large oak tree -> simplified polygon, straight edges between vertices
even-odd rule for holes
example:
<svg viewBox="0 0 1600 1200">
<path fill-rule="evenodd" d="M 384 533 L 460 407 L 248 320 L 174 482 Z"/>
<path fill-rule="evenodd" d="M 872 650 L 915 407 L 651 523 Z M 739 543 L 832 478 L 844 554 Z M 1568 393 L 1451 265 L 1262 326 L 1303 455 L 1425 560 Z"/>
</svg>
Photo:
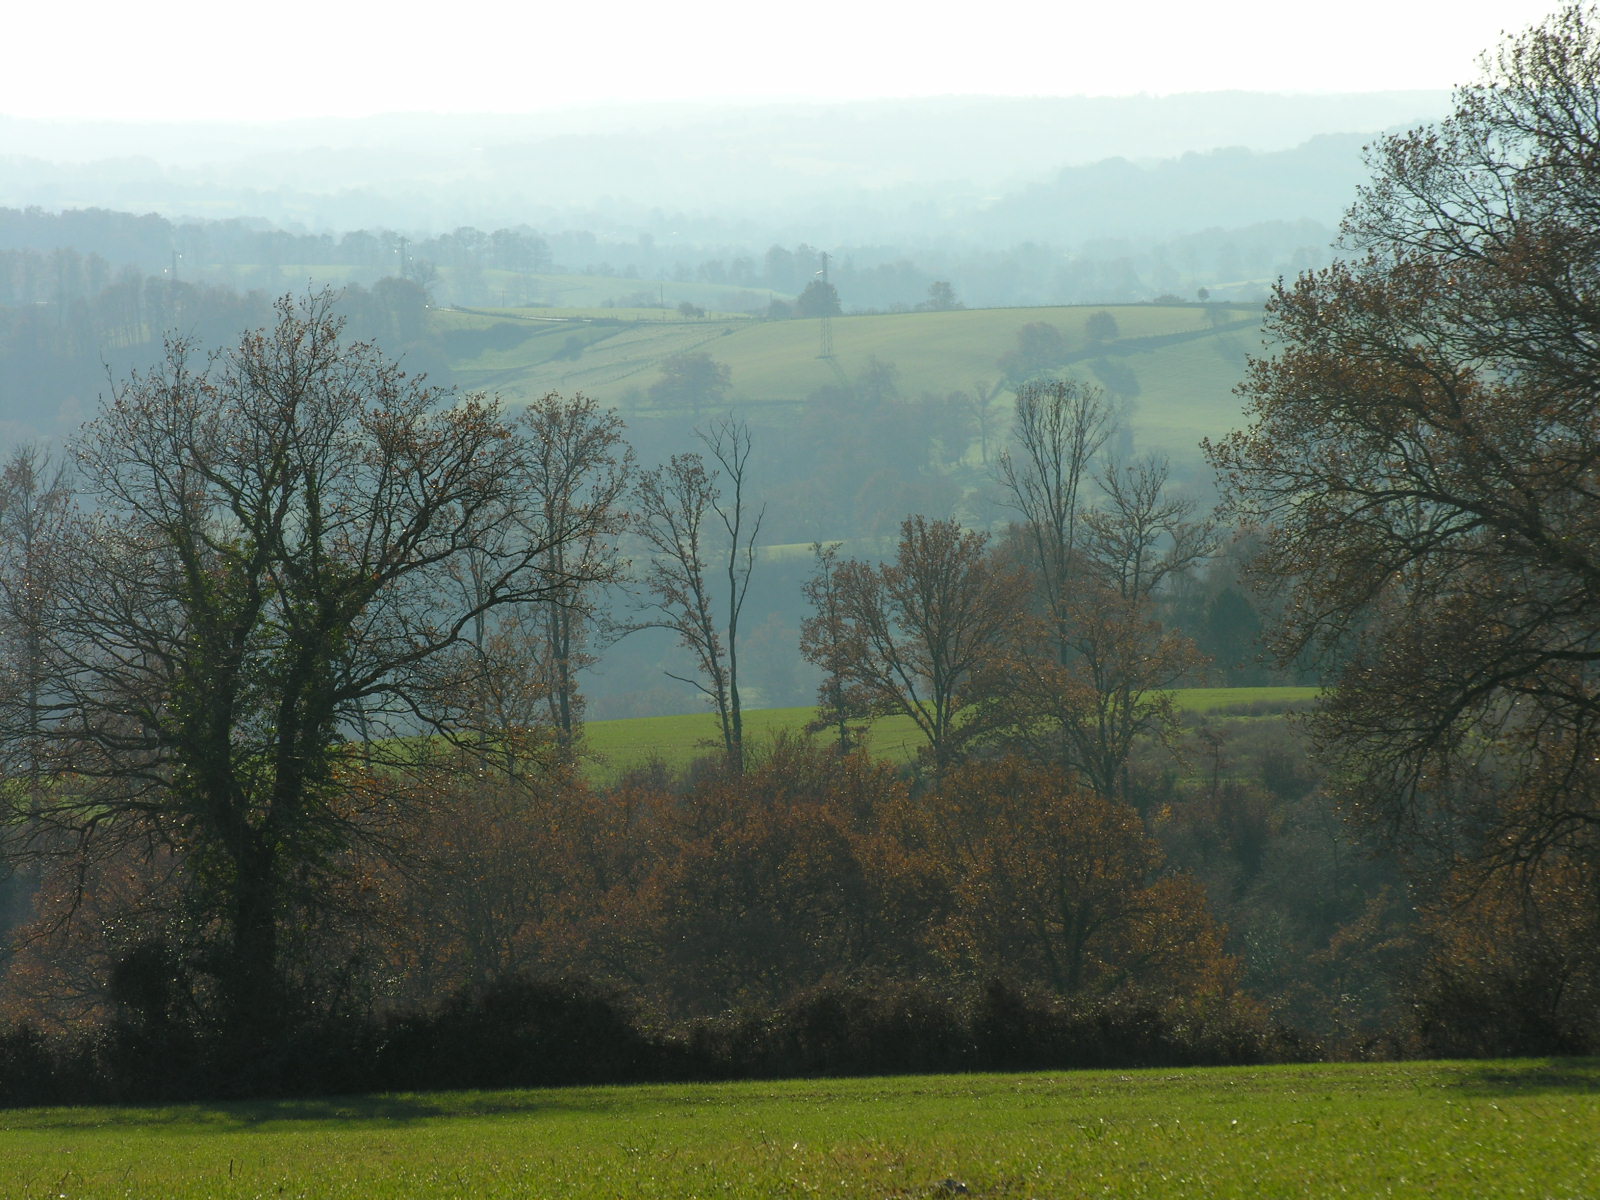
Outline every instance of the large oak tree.
<svg viewBox="0 0 1600 1200">
<path fill-rule="evenodd" d="M 84 878 L 105 857 L 161 862 L 183 903 L 174 928 L 182 930 L 191 973 L 220 1027 L 247 1045 L 276 1028 L 291 1009 L 291 945 L 326 905 L 325 875 L 354 836 L 384 827 L 409 773 L 444 739 L 482 750 L 505 732 L 476 726 L 478 681 L 495 667 L 470 636 L 484 613 L 537 602 L 582 582 L 544 570 L 561 543 L 580 543 L 589 531 L 569 514 L 553 524 L 539 494 L 529 427 L 509 422 L 483 397 L 456 398 L 408 377 L 372 346 L 344 341 L 330 294 L 279 302 L 275 325 L 245 334 L 235 349 L 204 359 L 184 340 L 170 342 L 163 364 L 118 386 L 75 447 L 82 501 L 50 547 L 54 602 L 40 637 L 40 679 L 26 707 L 6 712 L 7 733 L 31 736 L 53 785 L 18 853 L 51 855 Z"/>
<path fill-rule="evenodd" d="M 1209 448 L 1231 491 L 1234 519 L 1261 525 L 1267 537 L 1260 568 L 1290 591 L 1282 646 L 1287 654 L 1312 644 L 1330 651 L 1339 674 L 1317 720 L 1322 744 L 1341 765 L 1347 803 L 1434 862 L 1460 870 L 1539 870 L 1586 862 L 1584 905 L 1600 904 L 1600 534 L 1600 47 L 1594 9 L 1571 5 L 1487 58 L 1482 81 L 1457 91 L 1454 113 L 1440 124 L 1383 140 L 1371 152 L 1374 177 L 1346 218 L 1347 259 L 1278 287 L 1268 307 L 1268 329 L 1279 351 L 1253 363 L 1243 387 L 1250 427 Z"/>
</svg>

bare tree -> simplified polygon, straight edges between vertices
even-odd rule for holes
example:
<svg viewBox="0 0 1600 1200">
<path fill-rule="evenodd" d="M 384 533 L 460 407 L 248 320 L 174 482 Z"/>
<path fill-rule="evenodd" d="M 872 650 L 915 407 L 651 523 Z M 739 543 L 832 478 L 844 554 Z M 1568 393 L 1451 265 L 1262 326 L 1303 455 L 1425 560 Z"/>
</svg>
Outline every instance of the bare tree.
<svg viewBox="0 0 1600 1200">
<path fill-rule="evenodd" d="M 0 840 L 28 839 L 37 828 L 44 795 L 44 771 L 42 759 L 43 715 L 49 680 L 44 644 L 59 586 L 51 576 L 71 498 L 67 466 L 36 444 L 17 447 L 0 471 L 0 647 L 0 727 L 6 734 L 0 745 L 6 777 L 23 790 L 17 801 L 17 817 L 0 828 Z M 0 922 L 21 918 L 29 895 L 38 882 L 34 864 L 23 862 L 0 891 Z"/>
<path fill-rule="evenodd" d="M 984 662 L 995 655 L 1013 628 L 1023 587 L 1021 573 L 990 558 L 984 534 L 963 530 L 953 522 L 912 517 L 905 520 L 896 560 L 877 566 L 854 559 L 837 564 L 831 574 L 837 615 L 828 629 L 820 612 L 807 623 L 806 658 L 858 688 L 874 715 L 899 714 L 910 717 L 926 740 L 935 769 L 941 771 L 958 757 L 956 715 L 969 702 L 968 688 Z"/>
<path fill-rule="evenodd" d="M 1008 505 L 1020 515 L 1044 606 L 1057 626 L 1059 638 L 1065 639 L 1070 580 L 1077 565 L 1080 505 L 1092 463 L 1112 431 L 1114 422 L 1111 406 L 1100 388 L 1072 380 L 1048 380 L 1025 383 L 1017 392 L 1013 436 L 1017 449 L 1002 454 L 995 474 L 1006 492 Z M 1058 654 L 1064 658 L 1067 647 L 1058 639 Z"/>
<path fill-rule="evenodd" d="M 1019 626 L 1021 632 L 987 663 L 976 689 L 984 699 L 975 723 L 1033 761 L 1065 767 L 1080 774 L 1098 793 L 1110 798 L 1131 799 L 1127 763 L 1136 741 L 1151 735 L 1168 741 L 1178 733 L 1178 712 L 1171 692 L 1206 662 L 1186 635 L 1162 628 L 1146 604 L 1101 589 L 1073 599 L 1067 610 L 1067 662 L 1058 658 L 1055 630 L 1042 623 Z"/>
<path fill-rule="evenodd" d="M 698 673 L 693 677 L 668 675 L 699 690 L 717 711 L 726 758 L 736 772 L 743 769 L 743 731 L 737 653 L 739 622 L 755 563 L 755 547 L 765 509 L 750 516 L 746 494 L 751 435 L 744 424 L 727 417 L 700 437 L 721 471 L 709 469 L 703 457 L 695 452 L 676 455 L 662 467 L 641 476 L 636 492 L 635 529 L 652 554 L 643 579 L 660 619 L 655 623 L 678 634 L 679 643 L 693 653 Z M 707 574 L 711 557 L 722 559 L 726 584 L 726 599 L 719 619 Z M 710 537 L 722 542 L 726 550 L 712 550 Z M 721 528 L 720 534 L 706 525 L 713 518 Z M 725 477 L 729 486 L 726 496 L 718 480 Z"/>
<path fill-rule="evenodd" d="M 567 401 L 552 393 L 529 405 L 521 420 L 534 446 L 531 483 L 542 510 L 542 526 L 558 534 L 539 567 L 548 588 L 538 607 L 548 682 L 545 693 L 550 719 L 562 747 L 570 753 L 577 736 L 583 707 L 576 674 L 594 660 L 585 648 L 603 622 L 598 605 L 600 589 L 621 580 L 627 566 L 619 557 L 616 540 L 626 524 L 624 502 L 633 467 L 632 451 L 622 441 L 622 422 L 614 411 L 601 411 L 594 401 L 580 394 Z"/>
<path fill-rule="evenodd" d="M 1169 739 L 1177 732 L 1177 713 L 1170 690 L 1204 665 L 1204 658 L 1185 635 L 1163 629 L 1156 615 L 1156 595 L 1163 584 L 1215 549 L 1214 523 L 1195 519 L 1193 501 L 1169 493 L 1165 460 L 1150 458 L 1127 467 L 1109 466 L 1097 476 L 1104 503 L 1070 519 L 1058 502 L 1066 483 L 1052 493 L 1039 479 L 1067 480 L 1065 467 L 1032 476 L 1031 509 L 1052 523 L 1041 532 L 1030 520 L 1024 532 L 1033 551 L 1035 569 L 1070 568 L 1071 578 L 1062 578 L 1044 618 L 1008 645 L 1008 653 L 991 663 L 979 687 L 984 696 L 982 724 L 1037 761 L 1068 764 L 1105 796 L 1129 799 L 1128 759 L 1135 742 L 1146 735 Z M 1043 455 L 1047 464 L 1067 463 L 1070 453 Z"/>
<path fill-rule="evenodd" d="M 1195 519 L 1195 501 L 1172 493 L 1168 487 L 1168 463 L 1164 457 L 1147 457 L 1127 466 L 1110 466 L 1097 476 L 1105 503 L 1084 513 L 1086 564 L 1101 584 L 1127 600 L 1148 600 L 1165 582 L 1213 553 L 1217 547 L 1214 521 L 1208 518 Z"/>
<path fill-rule="evenodd" d="M 45 637 L 58 589 L 50 576 L 56 562 L 52 551 L 59 542 L 72 499 L 67 466 L 34 444 L 16 448 L 0 472 L 0 637 L 6 644 L 0 702 L 8 712 L 7 727 L 21 733 L 5 744 L 10 778 L 24 777 L 31 792 L 37 792 L 41 775 L 39 740 L 44 689 L 48 682 L 44 649 Z"/>
<path fill-rule="evenodd" d="M 996 400 L 1002 389 L 999 381 L 987 382 L 980 380 L 974 382 L 970 390 L 961 394 L 970 414 L 979 439 L 981 461 L 985 466 L 989 465 L 991 444 L 996 435 L 997 408 Z"/>
<path fill-rule="evenodd" d="M 54 782 L 37 834 L 19 852 L 57 855 L 72 869 L 105 852 L 160 855 L 183 895 L 195 972 L 207 981 L 219 1025 L 245 1047 L 280 1025 L 290 1010 L 293 941 L 327 911 L 327 878 L 341 849 L 380 824 L 438 737 L 472 748 L 493 744 L 500 731 L 474 727 L 473 685 L 495 667 L 472 647 L 472 626 L 482 614 L 546 599 L 552 586 L 541 568 L 555 545 L 582 537 L 580 526 L 550 527 L 531 497 L 531 441 L 481 396 L 457 400 L 408 377 L 370 345 L 344 343 L 329 293 L 279 302 L 275 326 L 245 334 L 236 349 L 202 362 L 185 341 L 171 341 L 162 365 L 119 386 L 75 449 L 88 504 L 72 513 L 53 556 L 55 599 L 41 645 L 49 679 L 40 703 L 42 765 Z M 481 584 L 469 603 L 459 600 L 469 558 Z"/>
<path fill-rule="evenodd" d="M 551 534 L 551 546 L 537 567 L 544 584 L 539 602 L 529 606 L 505 605 L 480 613 L 473 623 L 472 642 L 480 657 L 496 669 L 477 675 L 478 724 L 502 730 L 503 768 L 515 776 L 523 761 L 548 752 L 552 737 L 559 756 L 571 758 L 581 734 L 583 700 L 578 684 L 578 672 L 594 661 L 587 649 L 591 638 L 611 631 L 600 609 L 601 589 L 622 579 L 626 570 L 616 543 L 626 524 L 624 501 L 633 465 L 632 451 L 622 442 L 622 420 L 580 394 L 568 400 L 552 392 L 528 405 L 516 422 L 528 441 L 527 500 Z M 474 604 L 486 587 L 484 555 L 468 554 L 461 585 L 464 603 Z"/>
<path fill-rule="evenodd" d="M 800 644 L 802 657 L 823 669 L 824 677 L 818 688 L 817 717 L 807 725 L 808 732 L 833 731 L 839 753 L 846 754 L 858 744 L 863 730 L 852 723 L 872 716 L 871 700 L 861 685 L 851 679 L 850 662 L 854 644 L 847 623 L 839 576 L 838 543 L 812 545 L 817 571 L 803 586 L 803 596 L 812 607 L 812 615 L 802 622 Z"/>
</svg>

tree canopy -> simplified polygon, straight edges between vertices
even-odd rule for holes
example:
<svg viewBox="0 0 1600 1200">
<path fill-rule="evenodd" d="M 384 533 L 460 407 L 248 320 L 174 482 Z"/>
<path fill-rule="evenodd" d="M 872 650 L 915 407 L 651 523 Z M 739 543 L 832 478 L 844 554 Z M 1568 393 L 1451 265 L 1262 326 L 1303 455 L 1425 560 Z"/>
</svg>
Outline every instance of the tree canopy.
<svg viewBox="0 0 1600 1200">
<path fill-rule="evenodd" d="M 809 282 L 796 301 L 794 311 L 797 317 L 806 318 L 827 317 L 840 315 L 842 311 L 841 303 L 837 290 L 831 283 L 819 278 Z"/>
<path fill-rule="evenodd" d="M 665 408 L 687 409 L 698 414 L 703 407 L 720 405 L 726 399 L 731 383 L 730 368 L 703 352 L 691 352 L 673 356 L 662 363 L 660 378 L 650 386 L 649 395 L 652 403 Z"/>
<path fill-rule="evenodd" d="M 854 706 L 876 715 L 896 713 L 910 718 L 927 742 L 927 751 L 937 771 L 958 759 L 957 713 L 970 701 L 969 689 L 981 665 L 999 650 L 1017 616 L 1023 590 L 1022 572 L 989 556 L 986 536 L 948 521 L 932 521 L 915 514 L 903 521 L 896 559 L 880 565 L 854 559 L 834 563 L 831 557 L 819 560 L 819 574 L 808 591 L 819 609 L 802 627 L 801 652 L 852 696 Z"/>
<path fill-rule="evenodd" d="M 1252 424 L 1209 450 L 1231 490 L 1233 518 L 1266 529 L 1262 570 L 1290 591 L 1282 650 L 1319 646 L 1343 667 L 1318 720 L 1322 742 L 1342 765 L 1348 802 L 1416 850 L 1438 851 L 1445 863 L 1532 869 L 1575 858 L 1600 869 L 1600 298 L 1592 283 L 1600 269 L 1600 45 L 1594 9 L 1570 5 L 1485 60 L 1484 78 L 1457 93 L 1453 115 L 1438 125 L 1387 138 L 1370 153 L 1375 176 L 1345 220 L 1346 260 L 1278 287 L 1267 311 L 1277 354 L 1254 362 L 1242 387 Z"/>
</svg>

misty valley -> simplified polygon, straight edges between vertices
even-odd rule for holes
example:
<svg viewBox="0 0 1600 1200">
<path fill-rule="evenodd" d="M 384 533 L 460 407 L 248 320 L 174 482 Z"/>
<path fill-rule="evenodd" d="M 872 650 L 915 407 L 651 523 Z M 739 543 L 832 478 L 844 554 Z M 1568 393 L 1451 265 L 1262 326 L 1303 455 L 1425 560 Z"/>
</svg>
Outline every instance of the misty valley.
<svg viewBox="0 0 1600 1200">
<path fill-rule="evenodd" d="M 574 1139 L 540 1169 L 585 1193 L 576 1145 L 640 1194 L 695 1194 L 739 1176 L 761 1195 L 836 1175 L 840 1195 L 1053 1194 L 1039 1180 L 1100 1177 L 1108 1194 L 1252 1194 L 1211 1127 L 1218 1103 L 1260 1124 L 1258 1181 L 1313 1186 L 1280 1163 L 1324 1155 L 1383 1163 L 1355 1187 L 1457 1195 L 1513 1177 L 1551 1195 L 1594 1181 L 1592 1056 L 1600 1051 L 1600 336 L 1597 117 L 1600 41 L 1593 10 L 1572 5 L 1501 44 L 1482 83 L 1445 93 L 696 105 L 247 125 L 0 121 L 0 1106 L 286 1104 L 262 1122 L 455 1123 L 491 1145 L 531 1102 L 481 1090 L 578 1086 L 549 1100 Z M 851 1119 L 848 1147 L 809 1161 L 790 1092 L 688 1091 L 736 1080 L 807 1080 Z M 642 1150 L 599 1120 L 654 1104 L 663 1130 L 692 1102 L 727 1127 L 694 1152 Z M 294 1169 L 267 1138 L 227 1154 L 222 1194 L 250 1195 Z M 483 1182 L 469 1157 L 418 1194 L 539 1194 L 544 1181 Z M 1494 1096 L 1504 1102 L 1534 1155 L 1477 1128 Z M 1037 1132 L 1045 1097 L 1110 1115 Z M 1122 1140 L 1139 1147 L 1140 1189 L 1116 1191 Z M 1006 1160 L 960 1138 L 975 1104 Z M 1455 1124 L 1435 1129 L 1434 1089 L 1463 1100 Z M 837 1076 L 938 1076 L 895 1091 Z M 1172 1151 L 1179 1127 L 1207 1129 L 1201 1150 Z M 903 1145 L 948 1147 L 939 1172 Z M 382 1170 L 417 1174 L 396 1143 Z"/>
</svg>

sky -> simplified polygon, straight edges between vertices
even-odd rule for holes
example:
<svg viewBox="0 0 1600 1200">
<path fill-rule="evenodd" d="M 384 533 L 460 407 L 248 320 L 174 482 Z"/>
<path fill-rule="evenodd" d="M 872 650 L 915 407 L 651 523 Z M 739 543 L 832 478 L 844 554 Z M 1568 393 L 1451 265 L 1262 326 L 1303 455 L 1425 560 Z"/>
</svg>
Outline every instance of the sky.
<svg viewBox="0 0 1600 1200">
<path fill-rule="evenodd" d="M 281 0 L 259 7 L 204 0 L 90 0 L 69 4 L 34 1 L 11 8 L 0 66 L 0 116 L 180 120 L 258 120 L 403 112 L 527 112 L 613 101 L 839 99 L 949 95 L 1124 95 L 1226 90 L 1336 92 L 1447 88 L 1475 78 L 1477 54 L 1550 13 L 1551 0 L 1349 0 L 1317 6 L 1280 0 L 1148 0 L 1144 3 L 1001 0 L 959 5 L 943 0 L 816 0 L 799 4 L 736 0 L 632 0 L 400 5 L 344 0 Z"/>
</svg>

